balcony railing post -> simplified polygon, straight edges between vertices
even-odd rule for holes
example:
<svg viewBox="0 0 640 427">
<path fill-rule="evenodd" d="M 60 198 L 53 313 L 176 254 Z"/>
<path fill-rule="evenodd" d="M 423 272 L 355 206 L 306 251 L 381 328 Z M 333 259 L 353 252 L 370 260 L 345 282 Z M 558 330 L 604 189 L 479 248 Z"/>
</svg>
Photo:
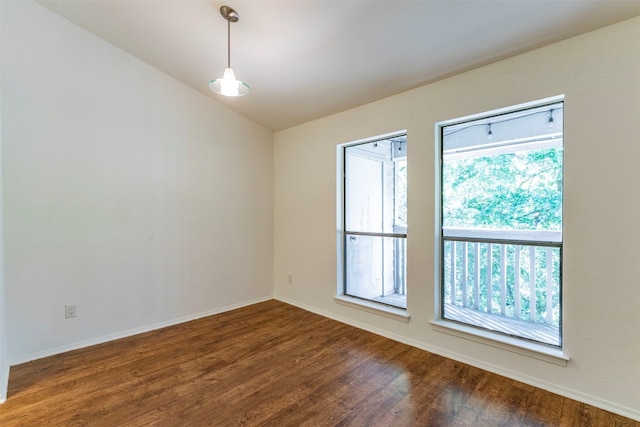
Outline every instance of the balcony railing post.
<svg viewBox="0 0 640 427">
<path fill-rule="evenodd" d="M 479 284 L 480 280 L 480 254 L 479 245 L 478 241 L 473 243 L 474 249 L 474 269 L 475 267 L 474 274 L 474 303 L 473 308 L 478 310 L 479 306 L 480 292 L 480 288 Z"/>
<path fill-rule="evenodd" d="M 536 275 L 535 254 L 536 250 L 535 246 L 529 246 L 530 261 L 529 282 L 529 297 L 530 321 L 536 321 L 536 313 L 537 309 L 536 298 Z"/>
<path fill-rule="evenodd" d="M 552 250 L 549 246 L 546 250 L 546 319 L 546 323 L 552 324 L 553 320 L 553 258 Z"/>
<path fill-rule="evenodd" d="M 462 275 L 461 287 L 462 293 L 462 306 L 465 307 L 468 305 L 467 298 L 468 276 L 468 266 L 467 268 L 468 260 L 468 246 L 467 242 L 462 242 Z"/>
<path fill-rule="evenodd" d="M 515 259 L 514 262 L 514 318 L 520 318 L 521 314 L 520 287 L 521 285 L 520 272 L 520 261 L 521 245 L 515 245 L 514 254 Z"/>
<path fill-rule="evenodd" d="M 492 312 L 493 283 L 492 277 L 493 273 L 492 264 L 492 244 L 487 242 L 487 274 L 486 276 L 487 294 L 486 298 L 487 300 L 486 306 L 488 314 Z"/>
<path fill-rule="evenodd" d="M 456 296 L 456 253 L 456 247 L 457 241 L 450 241 L 450 252 L 451 256 L 450 265 L 450 303 L 455 306 Z"/>
<path fill-rule="evenodd" d="M 506 272 L 507 268 L 507 259 L 506 255 L 507 251 L 506 245 L 502 244 L 500 247 L 500 302 L 501 304 L 500 309 L 500 313 L 505 316 L 506 312 L 507 286 L 507 276 Z"/>
</svg>

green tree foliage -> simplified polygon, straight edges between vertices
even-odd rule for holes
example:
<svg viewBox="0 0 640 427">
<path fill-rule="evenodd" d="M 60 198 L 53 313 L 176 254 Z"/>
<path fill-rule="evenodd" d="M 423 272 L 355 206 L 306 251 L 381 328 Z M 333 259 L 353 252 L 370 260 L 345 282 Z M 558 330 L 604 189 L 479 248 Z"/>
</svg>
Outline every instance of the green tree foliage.
<svg viewBox="0 0 640 427">
<path fill-rule="evenodd" d="M 445 159 L 442 170 L 443 176 L 443 225 L 449 227 L 461 227 L 528 230 L 561 230 L 562 218 L 562 149 L 551 148 L 540 150 L 452 160 Z"/>
</svg>

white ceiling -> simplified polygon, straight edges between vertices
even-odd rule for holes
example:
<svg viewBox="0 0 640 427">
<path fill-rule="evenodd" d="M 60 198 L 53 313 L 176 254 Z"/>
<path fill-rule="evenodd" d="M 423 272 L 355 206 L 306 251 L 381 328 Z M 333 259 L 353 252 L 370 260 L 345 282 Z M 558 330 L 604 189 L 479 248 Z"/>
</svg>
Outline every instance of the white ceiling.
<svg viewBox="0 0 640 427">
<path fill-rule="evenodd" d="M 511 0 L 493 1 L 471 0 L 410 1 L 356 0 L 205 0 L 40 0 L 41 4 L 155 67 L 271 130 L 279 130 L 386 97 L 447 76 L 635 16 L 640 15 L 640 0 Z M 239 12 L 240 20 L 231 25 L 231 65 L 237 77 L 251 85 L 251 92 L 244 97 L 226 98 L 208 91 L 208 81 L 221 76 L 227 61 L 227 22 L 218 11 L 225 3 Z"/>
</svg>

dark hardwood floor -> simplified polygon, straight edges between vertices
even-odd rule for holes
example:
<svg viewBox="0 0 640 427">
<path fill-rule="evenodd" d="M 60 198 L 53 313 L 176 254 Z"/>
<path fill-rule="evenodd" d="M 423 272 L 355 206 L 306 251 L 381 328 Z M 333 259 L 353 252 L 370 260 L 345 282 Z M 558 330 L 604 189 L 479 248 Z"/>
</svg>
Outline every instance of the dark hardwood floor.
<svg viewBox="0 0 640 427">
<path fill-rule="evenodd" d="M 640 424 L 620 416 L 363 331 L 271 299 L 263 303 L 167 328 L 19 365 L 11 368 L 7 403 L 0 405 L 0 426 L 256 426 L 636 426 Z"/>
</svg>

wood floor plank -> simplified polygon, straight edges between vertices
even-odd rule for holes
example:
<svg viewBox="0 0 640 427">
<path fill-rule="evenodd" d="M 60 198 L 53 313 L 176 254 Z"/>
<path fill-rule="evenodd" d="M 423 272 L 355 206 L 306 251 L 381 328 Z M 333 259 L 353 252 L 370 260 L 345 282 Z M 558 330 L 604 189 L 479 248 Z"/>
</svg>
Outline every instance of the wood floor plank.
<svg viewBox="0 0 640 427">
<path fill-rule="evenodd" d="M 7 402 L 0 406 L 0 426 L 274 426 L 394 426 L 640 426 L 637 422 L 515 381 L 360 330 L 277 301 L 271 300 L 225 313 L 15 366 L 11 369 Z"/>
</svg>

